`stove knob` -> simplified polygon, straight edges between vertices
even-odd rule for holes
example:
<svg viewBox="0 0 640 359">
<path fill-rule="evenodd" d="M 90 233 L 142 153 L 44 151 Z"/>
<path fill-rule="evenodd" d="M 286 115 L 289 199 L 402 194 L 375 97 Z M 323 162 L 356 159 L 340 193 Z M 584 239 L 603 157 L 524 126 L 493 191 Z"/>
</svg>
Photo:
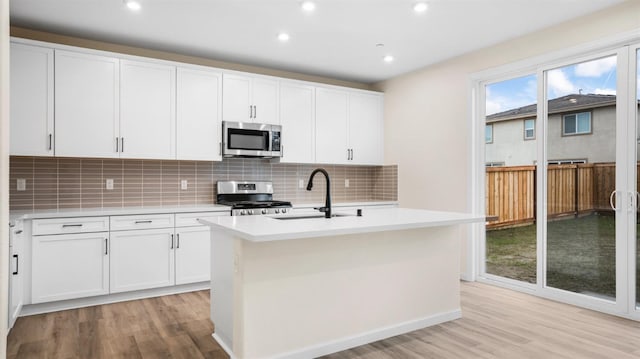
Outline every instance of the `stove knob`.
<svg viewBox="0 0 640 359">
<path fill-rule="evenodd" d="M 246 213 L 246 211 L 245 210 L 241 210 L 240 213 L 240 215 L 245 215 Z"/>
<path fill-rule="evenodd" d="M 267 209 L 262 209 L 261 212 L 263 214 L 267 214 L 268 210 L 267 212 Z"/>
<path fill-rule="evenodd" d="M 280 209 L 275 209 L 275 213 L 278 214 L 280 213 Z"/>
<path fill-rule="evenodd" d="M 284 208 L 280 211 L 282 211 L 282 213 L 286 213 L 287 211 L 288 210 Z"/>
<path fill-rule="evenodd" d="M 251 208 L 249 211 L 248 209 L 248 214 L 251 215 L 255 214 L 254 213 L 254 212 Z"/>
</svg>

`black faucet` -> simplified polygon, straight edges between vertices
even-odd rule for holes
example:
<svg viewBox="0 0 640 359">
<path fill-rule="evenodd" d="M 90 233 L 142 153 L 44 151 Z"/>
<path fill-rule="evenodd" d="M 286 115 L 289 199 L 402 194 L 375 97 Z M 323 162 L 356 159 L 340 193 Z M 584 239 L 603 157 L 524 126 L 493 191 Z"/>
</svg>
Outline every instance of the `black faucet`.
<svg viewBox="0 0 640 359">
<path fill-rule="evenodd" d="M 325 207 L 317 208 L 320 212 L 325 212 L 325 218 L 332 218 L 331 209 L 331 205 L 330 184 L 330 180 L 329 175 L 326 170 L 322 169 L 323 168 L 318 168 L 313 171 L 310 176 L 307 187 L 307 191 L 311 191 L 313 184 L 313 179 L 317 172 L 321 172 L 325 176 L 326 182 L 326 192 Z"/>
</svg>

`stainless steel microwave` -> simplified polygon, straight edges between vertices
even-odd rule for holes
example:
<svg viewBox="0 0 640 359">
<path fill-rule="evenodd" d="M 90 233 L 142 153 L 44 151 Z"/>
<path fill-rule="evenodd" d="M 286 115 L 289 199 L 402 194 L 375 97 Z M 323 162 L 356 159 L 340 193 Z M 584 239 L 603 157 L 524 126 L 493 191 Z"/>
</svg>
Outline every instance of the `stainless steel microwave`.
<svg viewBox="0 0 640 359">
<path fill-rule="evenodd" d="M 253 123 L 223 121 L 222 144 L 222 155 L 225 157 L 260 157 L 269 158 L 282 156 L 281 139 L 281 126 L 277 125 Z"/>
</svg>

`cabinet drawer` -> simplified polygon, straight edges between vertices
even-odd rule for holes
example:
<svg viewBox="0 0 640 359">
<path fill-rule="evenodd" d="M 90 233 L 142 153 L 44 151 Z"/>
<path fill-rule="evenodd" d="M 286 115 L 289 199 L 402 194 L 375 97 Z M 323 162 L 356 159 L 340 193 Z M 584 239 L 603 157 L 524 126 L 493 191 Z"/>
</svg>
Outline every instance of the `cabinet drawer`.
<svg viewBox="0 0 640 359">
<path fill-rule="evenodd" d="M 174 214 L 155 214 L 151 215 L 142 215 L 120 216 L 110 216 L 110 225 L 111 231 L 144 229 L 165 228 L 174 227 Z"/>
<path fill-rule="evenodd" d="M 63 218 L 49 219 L 33 220 L 32 227 L 32 235 L 60 234 L 73 233 L 79 233 L 100 232 L 109 230 L 109 217 L 76 217 L 72 218 Z"/>
<path fill-rule="evenodd" d="M 210 212 L 188 213 L 182 213 L 176 214 L 176 227 L 181 227 L 194 226 L 203 225 L 197 220 L 202 219 L 209 219 L 221 216 L 229 216 L 231 211 L 225 211 L 223 212 Z"/>
</svg>

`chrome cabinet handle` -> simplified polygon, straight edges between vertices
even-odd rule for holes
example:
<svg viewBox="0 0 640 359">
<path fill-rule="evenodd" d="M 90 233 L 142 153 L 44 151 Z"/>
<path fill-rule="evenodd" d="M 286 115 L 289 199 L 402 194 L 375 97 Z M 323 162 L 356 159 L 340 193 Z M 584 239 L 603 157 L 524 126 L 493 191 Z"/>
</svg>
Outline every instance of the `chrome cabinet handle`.
<svg viewBox="0 0 640 359">
<path fill-rule="evenodd" d="M 120 147 L 120 152 L 123 153 L 124 151 L 124 137 L 122 137 L 120 141 L 121 146 Z"/>
<path fill-rule="evenodd" d="M 24 232 L 23 231 L 23 230 L 18 230 L 14 232 L 16 234 L 14 235 L 18 235 Z"/>
<path fill-rule="evenodd" d="M 180 233 L 176 234 L 177 241 L 176 248 L 178 248 L 179 250 L 180 246 L 180 238 L 179 234 Z"/>
<path fill-rule="evenodd" d="M 70 227 L 81 227 L 84 225 L 82 224 L 63 224 L 62 226 L 63 228 Z"/>
<path fill-rule="evenodd" d="M 138 220 L 140 221 L 135 221 L 135 224 L 146 224 L 154 222 L 151 220 Z"/>
<path fill-rule="evenodd" d="M 119 137 L 116 137 L 116 152 L 119 152 Z"/>
<path fill-rule="evenodd" d="M 249 105 L 249 118 L 252 118 L 253 108 L 252 110 L 252 105 Z"/>
<path fill-rule="evenodd" d="M 105 238 L 105 255 L 108 255 L 108 238 Z"/>
<path fill-rule="evenodd" d="M 257 118 L 257 107 L 256 105 L 252 106 L 254 107 L 254 119 Z"/>
<path fill-rule="evenodd" d="M 350 149 L 347 149 L 347 160 L 350 160 Z"/>
<path fill-rule="evenodd" d="M 170 249 L 174 249 L 174 236 L 175 235 L 171 234 L 171 244 Z"/>
<path fill-rule="evenodd" d="M 219 155 L 222 155 L 222 142 L 219 142 Z"/>
<path fill-rule="evenodd" d="M 49 139 L 48 146 L 48 150 L 51 151 L 52 149 L 52 134 L 49 134 L 48 139 Z"/>
</svg>

